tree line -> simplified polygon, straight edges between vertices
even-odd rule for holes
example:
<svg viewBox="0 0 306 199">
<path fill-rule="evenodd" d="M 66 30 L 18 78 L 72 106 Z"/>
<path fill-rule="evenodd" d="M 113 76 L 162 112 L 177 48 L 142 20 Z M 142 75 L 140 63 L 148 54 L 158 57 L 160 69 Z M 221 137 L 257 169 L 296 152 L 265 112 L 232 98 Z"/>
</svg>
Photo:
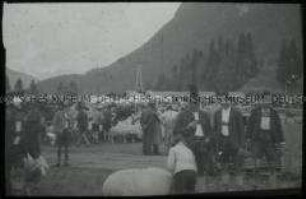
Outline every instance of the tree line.
<svg viewBox="0 0 306 199">
<path fill-rule="evenodd" d="M 6 74 L 6 93 L 14 93 L 18 95 L 29 94 L 35 95 L 40 93 L 37 83 L 34 79 L 32 79 L 30 84 L 29 88 L 25 88 L 23 82 L 21 78 L 18 78 L 14 85 L 14 86 L 12 89 L 9 82 L 9 78 Z M 78 93 L 78 86 L 75 81 L 71 80 L 68 85 L 63 84 L 63 82 L 59 82 L 59 83 L 56 89 L 56 93 L 62 95 L 66 94 L 67 95 L 77 95 Z"/>
<path fill-rule="evenodd" d="M 301 54 L 294 39 L 288 40 L 290 39 L 284 39 L 282 42 L 280 51 L 279 52 L 278 64 L 277 77 L 278 81 L 280 82 L 282 86 L 287 87 L 285 88 L 290 89 L 295 86 L 296 82 L 303 77 L 303 66 Z"/>
<path fill-rule="evenodd" d="M 200 89 L 210 90 L 214 91 L 218 90 L 236 90 L 251 78 L 255 76 L 259 69 L 259 62 L 256 56 L 255 49 L 253 42 L 252 35 L 249 33 L 241 33 L 236 41 L 230 38 L 224 38 L 221 36 L 211 39 L 206 57 L 201 50 L 195 49 L 180 60 L 179 64 L 172 67 L 170 73 L 161 73 L 155 86 L 155 89 L 164 90 L 172 90 L 179 91 L 186 90 L 186 85 L 193 84 L 197 84 Z"/>
<path fill-rule="evenodd" d="M 23 82 L 21 78 L 18 78 L 13 87 L 12 89 L 11 86 L 9 82 L 9 78 L 6 74 L 6 93 L 13 93 L 18 95 L 27 94 L 32 94 L 34 95 L 39 93 L 39 91 L 36 83 L 34 79 L 32 79 L 30 84 L 29 88 L 24 88 L 24 86 Z"/>
<path fill-rule="evenodd" d="M 216 91 L 214 92 L 225 91 L 234 91 L 240 88 L 252 78 L 256 76 L 264 64 L 263 59 L 258 57 L 256 53 L 256 46 L 254 45 L 253 38 L 251 33 L 240 33 L 238 38 L 224 38 L 220 36 L 217 38 L 212 38 L 209 45 L 208 51 L 205 55 L 201 50 L 195 49 L 180 60 L 179 64 L 172 66 L 170 73 L 160 73 L 154 86 L 149 89 L 160 90 L 182 91 L 187 90 L 187 85 L 196 84 L 201 90 Z M 291 84 L 295 81 L 303 76 L 303 67 L 302 60 L 294 39 L 289 40 L 291 41 L 285 40 L 282 42 L 282 46 L 279 51 L 276 71 L 277 75 L 277 79 L 281 85 L 287 84 Z"/>
</svg>

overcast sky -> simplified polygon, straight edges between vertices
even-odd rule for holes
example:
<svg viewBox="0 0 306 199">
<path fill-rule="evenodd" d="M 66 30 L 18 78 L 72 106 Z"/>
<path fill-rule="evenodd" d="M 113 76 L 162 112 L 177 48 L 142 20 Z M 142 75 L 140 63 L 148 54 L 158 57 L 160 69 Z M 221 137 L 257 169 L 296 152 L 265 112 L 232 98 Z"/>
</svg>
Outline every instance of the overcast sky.
<svg viewBox="0 0 306 199">
<path fill-rule="evenodd" d="M 85 3 L 47 4 L 36 4 L 4 4 L 3 31 L 4 44 L 7 51 L 7 59 L 6 66 L 13 69 L 33 75 L 38 78 L 42 79 L 61 74 L 78 73 L 82 73 L 92 68 L 106 66 L 139 47 L 148 40 L 166 23 L 172 19 L 180 3 L 93 3 L 89 4 Z"/>
</svg>

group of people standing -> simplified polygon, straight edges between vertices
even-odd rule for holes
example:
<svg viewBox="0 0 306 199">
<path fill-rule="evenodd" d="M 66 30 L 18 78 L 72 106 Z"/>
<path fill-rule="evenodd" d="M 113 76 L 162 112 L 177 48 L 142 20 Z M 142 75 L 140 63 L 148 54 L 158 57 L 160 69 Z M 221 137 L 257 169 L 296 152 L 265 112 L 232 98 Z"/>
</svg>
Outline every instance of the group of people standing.
<svg viewBox="0 0 306 199">
<path fill-rule="evenodd" d="M 34 102 L 25 103 L 21 101 L 16 100 L 12 103 L 9 103 L 6 108 L 5 143 L 6 160 L 5 163 L 7 184 L 7 191 L 11 193 L 11 181 L 12 171 L 14 170 L 24 169 L 24 161 L 29 157 L 36 161 L 41 157 L 41 142 L 46 135 L 48 126 L 48 124 L 52 126 L 53 132 L 56 136 L 57 158 L 56 166 L 69 166 L 69 148 L 74 140 L 77 145 L 79 145 L 83 142 L 88 145 L 90 144 L 88 137 L 89 125 L 90 121 L 92 126 L 91 130 L 101 134 L 95 140 L 102 139 L 105 131 L 110 129 L 112 118 L 110 111 L 110 108 L 107 107 L 105 111 L 99 109 L 96 114 L 89 116 L 87 108 L 84 103 L 78 103 L 73 110 L 71 104 L 65 103 L 56 103 L 55 112 L 50 122 L 46 120 L 39 104 Z M 29 175 L 24 176 L 25 184 L 24 191 L 30 191 L 26 186 L 37 183 L 40 180 L 37 174 L 35 178 L 30 172 Z M 75 133 L 77 130 L 77 136 Z M 19 99 L 15 97 L 14 99 Z"/>
<path fill-rule="evenodd" d="M 92 142 L 97 143 L 104 139 L 104 134 L 109 131 L 112 124 L 112 119 L 111 108 L 107 107 L 105 111 L 102 111 L 101 108 L 95 109 L 89 115 L 88 108 L 84 103 L 78 103 L 76 107 L 76 112 L 71 111 L 71 107 L 63 105 L 62 103 L 57 105 L 57 110 L 53 118 L 53 130 L 56 135 L 57 139 L 57 162 L 56 166 L 62 166 L 62 151 L 64 148 L 64 166 L 68 166 L 69 154 L 69 147 L 73 139 L 78 147 L 81 143 L 85 143 L 88 147 Z M 89 140 L 89 133 L 90 131 L 93 138 Z"/>
<path fill-rule="evenodd" d="M 244 156 L 246 152 L 246 142 L 251 145 L 251 155 L 257 160 L 265 158 L 271 171 L 275 171 L 275 165 L 279 165 L 281 156 L 278 149 L 283 147 L 284 139 L 280 117 L 276 110 L 268 103 L 261 103 L 252 110 L 247 123 L 245 123 L 241 112 L 231 104 L 225 100 L 221 104 L 221 108 L 214 113 L 213 118 L 206 112 L 201 110 L 197 88 L 193 87 L 190 92 L 190 104 L 178 113 L 170 126 L 166 127 L 166 134 L 162 135 L 162 124 L 166 126 L 154 103 L 149 103 L 142 111 L 140 118 L 140 123 L 142 130 L 143 151 L 144 155 L 160 155 L 159 146 L 163 139 L 171 140 L 171 147 L 168 152 L 168 168 L 174 173 L 174 192 L 194 192 L 197 175 L 213 176 L 220 172 L 224 172 L 234 176 L 241 172 Z M 6 167 L 7 179 L 10 179 L 11 169 L 21 164 L 22 158 L 28 154 L 36 160 L 41 154 L 39 142 L 40 135 L 44 130 L 44 120 L 36 104 L 28 104 L 28 111 L 22 111 L 19 105 L 9 105 L 6 111 Z M 71 130 L 75 125 L 80 134 L 76 143 L 87 142 L 86 132 L 88 131 L 89 117 L 85 106 L 81 102 L 77 107 L 77 114 L 71 112 L 69 106 L 59 103 L 52 121 L 57 139 L 57 166 L 67 166 L 69 161 L 69 148 L 72 134 Z M 104 132 L 110 130 L 112 123 L 112 114 L 111 107 L 107 109 L 102 117 L 100 109 L 94 114 L 92 130 Z M 62 150 L 64 150 L 64 161 L 62 161 Z M 225 98 L 227 94 L 223 93 Z"/>
<path fill-rule="evenodd" d="M 221 104 L 221 108 L 216 111 L 213 116 L 213 124 L 211 121 L 209 114 L 201 110 L 198 100 L 198 95 L 196 87 L 191 88 L 190 102 L 189 107 L 178 114 L 173 131 L 173 147 L 170 148 L 168 158 L 168 168 L 174 173 L 174 180 L 173 187 L 175 192 L 182 193 L 190 193 L 195 191 L 196 178 L 198 175 L 203 176 L 216 176 L 216 174 L 227 174 L 233 177 L 238 177 L 242 170 L 244 159 L 247 155 L 251 155 L 256 162 L 265 158 L 268 165 L 268 170 L 273 174 L 281 164 L 281 159 L 282 155 L 278 150 L 284 147 L 284 137 L 280 117 L 276 110 L 266 101 L 259 103 L 252 111 L 246 124 L 241 113 L 241 112 L 225 99 Z M 247 142 L 251 147 L 250 151 L 245 150 Z M 226 98 L 227 93 L 223 93 L 224 99 Z"/>
</svg>

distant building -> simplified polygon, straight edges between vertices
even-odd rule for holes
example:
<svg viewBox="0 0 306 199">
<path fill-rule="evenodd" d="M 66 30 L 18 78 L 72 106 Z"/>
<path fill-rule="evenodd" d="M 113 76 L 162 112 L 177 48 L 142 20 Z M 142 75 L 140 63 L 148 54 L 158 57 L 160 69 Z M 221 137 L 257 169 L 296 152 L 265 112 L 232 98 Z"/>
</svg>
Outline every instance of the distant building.
<svg viewBox="0 0 306 199">
<path fill-rule="evenodd" d="M 245 97 L 245 93 L 241 92 L 230 92 L 228 93 L 230 97 Z"/>
</svg>

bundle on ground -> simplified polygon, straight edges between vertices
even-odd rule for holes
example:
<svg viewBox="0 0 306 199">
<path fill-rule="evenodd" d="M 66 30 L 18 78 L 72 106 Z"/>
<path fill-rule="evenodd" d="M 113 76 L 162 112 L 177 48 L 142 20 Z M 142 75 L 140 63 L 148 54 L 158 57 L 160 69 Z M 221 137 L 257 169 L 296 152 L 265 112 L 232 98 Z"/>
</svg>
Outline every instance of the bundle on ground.
<svg viewBox="0 0 306 199">
<path fill-rule="evenodd" d="M 170 189 L 172 178 L 171 173 L 163 169 L 159 168 L 147 168 L 143 169 L 131 169 L 121 170 L 114 173 L 109 176 L 105 181 L 103 185 L 102 191 L 104 196 L 133 196 L 156 195 L 166 195 L 170 193 Z"/>
</svg>

